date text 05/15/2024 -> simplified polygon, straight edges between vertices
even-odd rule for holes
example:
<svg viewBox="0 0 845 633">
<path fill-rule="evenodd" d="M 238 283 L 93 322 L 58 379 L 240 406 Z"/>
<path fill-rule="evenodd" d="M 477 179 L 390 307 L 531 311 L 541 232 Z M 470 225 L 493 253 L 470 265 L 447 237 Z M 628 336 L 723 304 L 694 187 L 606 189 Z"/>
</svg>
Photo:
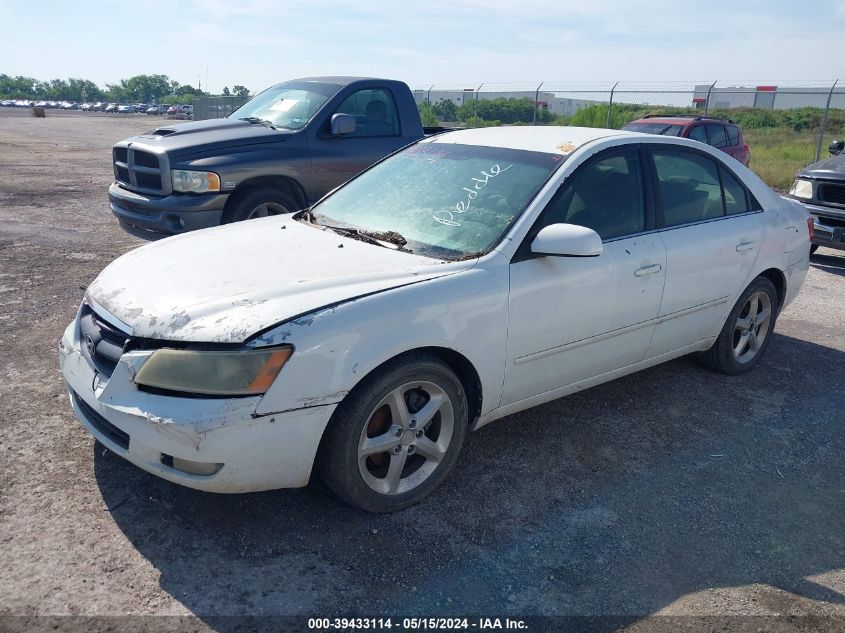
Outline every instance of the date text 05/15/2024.
<svg viewBox="0 0 845 633">
<path fill-rule="evenodd" d="M 369 618 L 309 618 L 308 623 L 309 630 L 348 630 L 353 629 L 368 630 L 390 630 L 395 629 L 400 631 L 429 630 L 527 630 L 527 625 L 523 620 L 507 618 L 424 618 L 407 618 L 371 617 Z"/>
</svg>

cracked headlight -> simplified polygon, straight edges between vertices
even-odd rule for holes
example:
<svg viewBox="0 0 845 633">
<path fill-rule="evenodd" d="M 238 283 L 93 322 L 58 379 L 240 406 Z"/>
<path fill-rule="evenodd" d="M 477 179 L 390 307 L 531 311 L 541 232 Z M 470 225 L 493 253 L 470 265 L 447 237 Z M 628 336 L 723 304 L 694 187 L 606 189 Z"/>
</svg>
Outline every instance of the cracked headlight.
<svg viewBox="0 0 845 633">
<path fill-rule="evenodd" d="M 174 191 L 179 192 L 201 193 L 216 192 L 220 191 L 220 177 L 215 172 L 209 172 L 182 170 L 171 170 L 172 187 Z"/>
<path fill-rule="evenodd" d="M 267 391 L 293 352 L 293 347 L 286 346 L 267 349 L 205 351 L 164 348 L 154 352 L 138 371 L 133 380 L 139 386 L 170 391 L 217 396 L 235 396 L 260 395 Z"/>
</svg>

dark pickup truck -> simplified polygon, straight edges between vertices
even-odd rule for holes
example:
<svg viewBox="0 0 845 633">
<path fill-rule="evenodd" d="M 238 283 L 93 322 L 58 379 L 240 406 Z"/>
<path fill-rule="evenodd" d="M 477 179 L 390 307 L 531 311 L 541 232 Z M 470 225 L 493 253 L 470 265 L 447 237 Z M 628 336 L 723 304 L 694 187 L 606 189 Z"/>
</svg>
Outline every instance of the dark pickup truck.
<svg viewBox="0 0 845 633">
<path fill-rule="evenodd" d="M 149 133 L 123 140 L 113 147 L 114 182 L 109 189 L 110 207 L 124 228 L 131 232 L 173 234 L 262 216 L 292 212 L 303 209 L 383 157 L 429 133 L 439 133 L 443 129 L 423 128 L 415 101 L 406 83 L 376 78 L 324 77 L 300 79 L 279 84 L 261 93 L 225 119 L 208 120 L 160 127 Z"/>
<path fill-rule="evenodd" d="M 829 147 L 830 157 L 821 160 L 805 168 L 799 172 L 787 196 L 802 203 L 813 217 L 814 226 L 811 253 L 821 246 L 842 250 L 845 250 L 845 151 L 845 142 L 839 140 L 831 143 Z"/>
</svg>

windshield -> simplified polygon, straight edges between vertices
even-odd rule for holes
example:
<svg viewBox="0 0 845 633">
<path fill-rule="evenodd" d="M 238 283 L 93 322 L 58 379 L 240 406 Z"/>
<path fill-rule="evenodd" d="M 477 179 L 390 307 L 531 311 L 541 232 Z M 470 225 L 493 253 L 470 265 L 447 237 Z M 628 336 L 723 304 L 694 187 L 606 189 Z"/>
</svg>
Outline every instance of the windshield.
<svg viewBox="0 0 845 633">
<path fill-rule="evenodd" d="M 670 136 L 679 136 L 680 133 L 684 126 L 664 123 L 638 123 L 634 122 L 627 125 L 622 129 L 629 131 L 637 132 Z"/>
<path fill-rule="evenodd" d="M 417 254 L 444 259 L 458 259 L 487 252 L 500 241 L 503 235 L 562 161 L 563 155 L 519 150 L 445 143 L 420 143 L 394 155 L 362 174 L 325 199 L 312 210 L 312 215 L 321 224 L 354 228 L 373 233 L 396 232 L 406 241 L 405 248 Z"/>
<path fill-rule="evenodd" d="M 330 97 L 339 90 L 340 86 L 333 84 L 321 84 L 310 82 L 280 84 L 261 93 L 231 114 L 228 118 L 239 119 L 253 119 L 257 121 L 267 121 L 277 128 L 298 129 L 304 127 Z"/>
</svg>

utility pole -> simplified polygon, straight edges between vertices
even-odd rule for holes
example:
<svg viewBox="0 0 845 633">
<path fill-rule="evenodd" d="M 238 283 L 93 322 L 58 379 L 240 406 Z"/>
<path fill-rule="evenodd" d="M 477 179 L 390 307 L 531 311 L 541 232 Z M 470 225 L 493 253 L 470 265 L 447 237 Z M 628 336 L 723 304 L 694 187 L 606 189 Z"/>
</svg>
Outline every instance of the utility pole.
<svg viewBox="0 0 845 633">
<path fill-rule="evenodd" d="M 828 94 L 825 110 L 817 144 L 815 156 L 815 161 L 818 161 L 820 157 L 821 149 L 823 142 L 823 136 L 827 125 L 830 106 L 832 95 L 839 79 L 836 79 L 833 84 Z"/>
<path fill-rule="evenodd" d="M 710 98 L 711 92 L 718 80 L 717 80 L 712 83 L 708 89 L 706 97 L 704 113 L 705 117 L 708 114 Z"/>
<path fill-rule="evenodd" d="M 611 113 L 613 102 L 613 97 L 615 89 L 620 81 L 617 81 L 611 89 L 610 94 L 607 113 L 606 126 L 609 129 L 611 126 Z"/>
<path fill-rule="evenodd" d="M 540 89 L 545 82 L 541 82 L 538 86 L 535 91 L 534 108 L 532 125 L 536 125 L 537 117 L 538 101 L 538 97 Z"/>
</svg>

